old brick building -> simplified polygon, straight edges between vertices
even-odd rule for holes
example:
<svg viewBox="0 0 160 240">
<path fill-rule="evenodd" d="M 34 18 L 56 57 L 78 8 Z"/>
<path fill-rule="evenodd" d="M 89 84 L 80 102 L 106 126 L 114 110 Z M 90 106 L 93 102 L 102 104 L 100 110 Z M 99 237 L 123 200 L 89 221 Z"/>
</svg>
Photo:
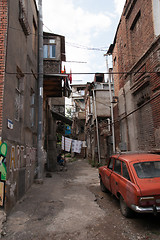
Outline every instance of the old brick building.
<svg viewBox="0 0 160 240">
<path fill-rule="evenodd" d="M 61 73 L 62 67 L 62 61 L 65 61 L 66 57 L 65 52 L 65 37 L 57 34 L 43 32 L 43 40 L 44 56 L 43 60 L 44 72 L 44 109 L 43 107 L 44 113 L 44 147 L 47 154 L 47 169 L 50 171 L 55 171 L 57 166 L 57 157 L 59 150 L 57 147 L 57 122 L 61 123 L 63 130 L 61 134 L 64 134 L 64 123 L 72 124 L 72 121 L 71 121 L 65 117 L 65 97 L 69 97 L 71 90 L 68 81 L 68 75 L 64 73 Z"/>
<path fill-rule="evenodd" d="M 1 139 L 0 154 L 1 158 L 0 171 L 0 205 L 4 207 L 8 211 L 14 206 L 15 202 L 23 196 L 32 183 L 35 175 L 36 163 L 37 133 L 37 96 L 38 86 L 37 82 L 38 46 L 38 14 L 36 2 L 33 0 L 4 0 L 0 2 L 0 135 Z"/>
<path fill-rule="evenodd" d="M 5 62 L 6 48 L 6 44 L 7 28 L 7 24 L 8 18 L 7 11 L 8 7 L 7 4 L 7 0 L 5 1 L 0 1 L 0 131 L 2 131 L 2 114 L 3 102 L 4 84 L 3 84 L 5 76 Z"/>
<path fill-rule="evenodd" d="M 113 72 L 119 73 L 114 75 L 115 93 L 119 100 L 115 109 L 115 121 L 117 128 L 119 125 L 119 130 L 114 131 L 121 134 L 120 136 L 116 135 L 116 143 L 117 149 L 136 151 L 142 150 L 156 152 L 160 152 L 160 26 L 159 22 L 160 16 L 160 0 L 127 0 L 125 4 L 113 43 L 108 50 L 108 54 L 112 54 L 113 62 Z"/>
<path fill-rule="evenodd" d="M 16 0 L 0 1 L 0 207 L 1 205 L 8 213 L 15 204 L 24 194 L 29 188 L 37 176 L 39 164 L 37 153 L 38 109 L 38 89 L 39 85 L 38 64 L 38 57 L 39 15 L 36 2 L 35 0 Z M 47 163 L 50 171 L 54 170 L 57 162 L 56 136 L 57 120 L 71 124 L 71 121 L 65 118 L 65 97 L 68 97 L 70 93 L 70 88 L 65 74 L 61 74 L 62 65 L 62 61 L 65 61 L 65 38 L 59 35 L 48 33 L 44 33 L 44 58 L 42 59 L 44 64 L 43 86 L 40 90 L 43 88 L 43 107 L 42 152 L 42 168 L 44 168 L 44 158 L 47 157 Z"/>
</svg>

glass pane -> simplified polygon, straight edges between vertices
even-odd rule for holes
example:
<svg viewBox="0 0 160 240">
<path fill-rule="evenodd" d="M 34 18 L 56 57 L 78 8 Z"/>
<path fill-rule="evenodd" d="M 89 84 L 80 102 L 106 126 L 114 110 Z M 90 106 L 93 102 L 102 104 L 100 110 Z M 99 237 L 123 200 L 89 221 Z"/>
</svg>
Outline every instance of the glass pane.
<svg viewBox="0 0 160 240">
<path fill-rule="evenodd" d="M 121 175 L 121 161 L 120 161 L 116 159 L 115 161 L 114 170 L 115 172 Z"/>
<path fill-rule="evenodd" d="M 34 124 L 35 112 L 34 106 L 35 102 L 35 93 L 32 93 L 31 98 L 31 104 L 30 113 L 31 125 L 33 128 Z"/>
<path fill-rule="evenodd" d="M 48 45 L 44 45 L 43 48 L 43 56 L 44 58 L 48 58 Z"/>
<path fill-rule="evenodd" d="M 32 128 L 34 125 L 34 121 L 35 111 L 33 106 L 31 109 L 30 115 L 31 123 Z"/>
<path fill-rule="evenodd" d="M 125 178 L 129 180 L 130 180 L 129 174 L 125 163 L 123 162 L 122 162 L 123 176 Z"/>
<path fill-rule="evenodd" d="M 34 105 L 35 101 L 35 96 L 34 92 L 31 96 L 31 105 Z"/>
<path fill-rule="evenodd" d="M 51 45 L 49 46 L 50 54 L 50 58 L 55 58 L 55 45 Z"/>
<path fill-rule="evenodd" d="M 16 92 L 15 103 L 15 120 L 19 121 L 20 113 L 20 96 L 19 92 Z"/>
<path fill-rule="evenodd" d="M 55 44 L 55 39 L 51 39 L 50 38 L 49 43 L 54 44 Z"/>
<path fill-rule="evenodd" d="M 137 163 L 133 165 L 137 174 L 138 177 L 141 178 L 153 178 L 160 177 L 160 161 L 152 161 L 148 162 L 145 162 Z"/>
<path fill-rule="evenodd" d="M 113 168 L 113 159 L 114 158 L 110 159 L 110 162 L 108 168 L 111 169 Z"/>
</svg>

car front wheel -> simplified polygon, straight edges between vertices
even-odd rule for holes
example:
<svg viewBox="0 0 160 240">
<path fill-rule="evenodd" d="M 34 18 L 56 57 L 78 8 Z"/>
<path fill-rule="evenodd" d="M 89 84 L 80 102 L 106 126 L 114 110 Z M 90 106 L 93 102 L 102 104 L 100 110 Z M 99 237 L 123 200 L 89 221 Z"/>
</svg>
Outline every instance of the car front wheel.
<svg viewBox="0 0 160 240">
<path fill-rule="evenodd" d="M 133 211 L 128 207 L 122 196 L 120 196 L 120 208 L 122 215 L 128 218 L 132 216 L 133 215 Z"/>
</svg>

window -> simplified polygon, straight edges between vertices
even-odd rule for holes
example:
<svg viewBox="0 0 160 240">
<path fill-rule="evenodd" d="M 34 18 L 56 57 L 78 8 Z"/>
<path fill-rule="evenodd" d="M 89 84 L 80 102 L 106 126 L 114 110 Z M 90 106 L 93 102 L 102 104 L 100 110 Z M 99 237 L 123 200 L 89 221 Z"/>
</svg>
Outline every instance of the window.
<svg viewBox="0 0 160 240">
<path fill-rule="evenodd" d="M 141 12 L 140 9 L 136 16 L 133 22 L 132 23 L 131 28 L 130 26 L 130 30 L 132 30 L 133 31 L 135 27 L 138 22 L 139 19 L 141 15 Z"/>
<path fill-rule="evenodd" d="M 27 36 L 30 35 L 31 32 L 27 17 L 27 14 L 25 8 L 25 2 L 24 0 L 20 0 L 19 3 L 19 21 L 23 30 L 25 35 Z"/>
<path fill-rule="evenodd" d="M 81 126 L 81 131 L 79 132 L 84 133 L 84 126 Z"/>
<path fill-rule="evenodd" d="M 117 59 L 115 55 L 114 62 L 113 60 L 114 63 L 114 67 L 116 65 Z"/>
<path fill-rule="evenodd" d="M 37 33 L 37 27 L 35 19 L 33 18 L 32 33 L 32 48 L 34 53 L 37 54 L 37 38 L 38 40 Z"/>
<path fill-rule="evenodd" d="M 136 163 L 133 165 L 137 174 L 138 177 L 142 179 L 145 178 L 155 178 L 160 177 L 160 161 L 152 161 L 150 162 L 144 162 Z"/>
<path fill-rule="evenodd" d="M 159 50 L 158 48 L 157 53 L 158 60 L 160 60 L 160 48 Z"/>
<path fill-rule="evenodd" d="M 23 99 L 24 83 L 24 75 L 19 67 L 17 66 L 16 84 L 15 91 L 15 117 L 14 115 L 15 119 L 15 120 L 19 121 L 20 119 L 20 114 L 23 109 Z"/>
<path fill-rule="evenodd" d="M 121 161 L 117 159 L 116 158 L 114 168 L 114 172 L 115 172 L 121 175 Z"/>
<path fill-rule="evenodd" d="M 21 100 L 20 85 L 20 80 L 21 79 L 17 78 L 17 83 L 15 95 L 15 120 L 19 121 L 20 117 L 20 108 Z"/>
<path fill-rule="evenodd" d="M 20 94 L 18 90 L 16 91 L 15 104 L 15 120 L 19 121 L 20 117 Z"/>
<path fill-rule="evenodd" d="M 113 160 L 115 159 L 111 158 L 109 163 L 108 168 L 112 170 L 113 166 Z"/>
<path fill-rule="evenodd" d="M 127 179 L 127 180 L 131 180 L 130 179 L 127 167 L 125 163 L 123 161 L 122 163 L 123 177 Z"/>
<path fill-rule="evenodd" d="M 30 111 L 30 115 L 31 127 L 34 127 L 35 121 L 35 94 L 33 90 L 31 88 L 31 96 L 30 100 L 31 98 Z"/>
<path fill-rule="evenodd" d="M 55 58 L 56 56 L 56 43 L 55 39 L 50 39 L 49 42 L 49 44 L 45 44 L 44 47 L 44 58 Z"/>
</svg>

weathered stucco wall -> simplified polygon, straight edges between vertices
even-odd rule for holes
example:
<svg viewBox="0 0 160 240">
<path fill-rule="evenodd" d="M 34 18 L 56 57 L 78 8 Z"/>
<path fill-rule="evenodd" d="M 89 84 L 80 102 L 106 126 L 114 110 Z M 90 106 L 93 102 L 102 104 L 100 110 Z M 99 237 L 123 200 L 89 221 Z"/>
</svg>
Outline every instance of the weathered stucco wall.
<svg viewBox="0 0 160 240">
<path fill-rule="evenodd" d="M 19 198 L 20 199 L 32 184 L 36 171 L 36 158 L 37 136 L 37 89 L 38 91 L 37 82 L 37 70 L 38 38 L 37 31 L 38 27 L 37 14 L 37 9 L 34 1 L 26 0 L 24 5 L 22 8 L 23 1 L 16 0 L 14 1 L 8 1 L 8 17 L 9 21 L 8 26 L 8 38 L 6 44 L 7 48 L 6 57 L 6 70 L 4 86 L 3 118 L 2 135 L 2 141 L 7 143 L 8 150 L 6 158 L 7 172 L 5 195 L 5 210 L 9 212 Z M 19 14 L 21 11 L 25 11 L 25 21 L 19 18 Z"/>
</svg>

